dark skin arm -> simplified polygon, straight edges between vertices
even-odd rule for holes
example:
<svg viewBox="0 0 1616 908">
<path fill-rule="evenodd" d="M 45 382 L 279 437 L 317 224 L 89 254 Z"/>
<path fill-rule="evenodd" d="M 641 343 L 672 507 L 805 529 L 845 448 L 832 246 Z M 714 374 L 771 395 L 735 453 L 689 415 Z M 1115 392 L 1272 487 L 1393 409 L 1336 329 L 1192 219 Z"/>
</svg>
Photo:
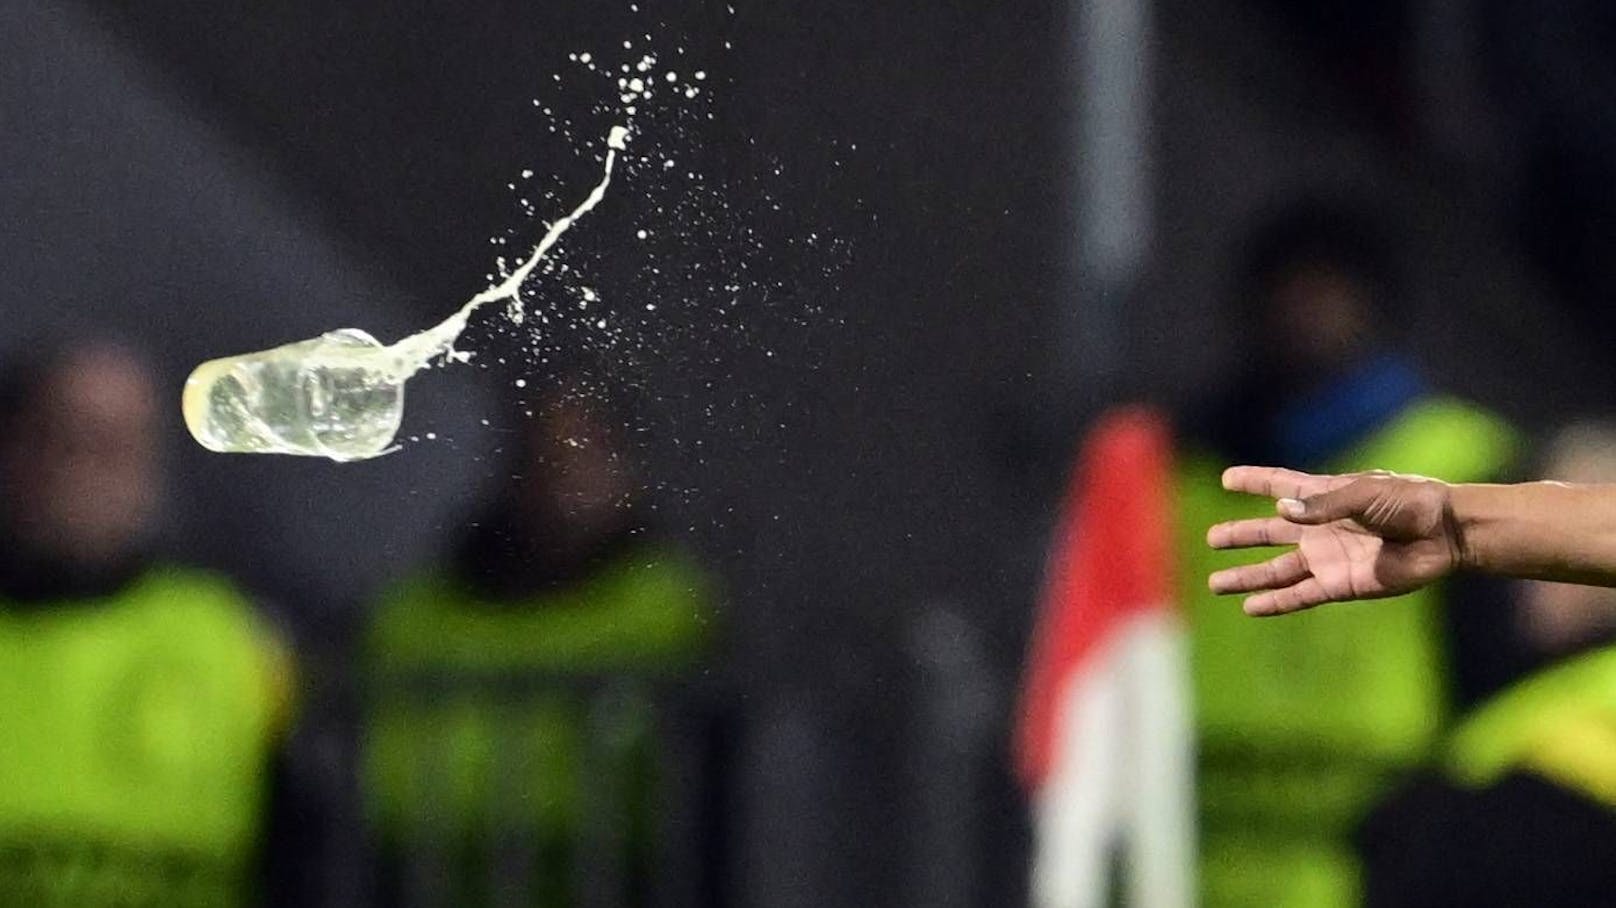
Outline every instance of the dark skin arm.
<svg viewBox="0 0 1616 908">
<path fill-rule="evenodd" d="M 1328 476 L 1268 467 L 1232 467 L 1223 476 L 1225 489 L 1274 498 L 1280 516 L 1228 522 L 1210 528 L 1207 541 L 1215 548 L 1230 549 L 1265 546 L 1295 546 L 1291 550 L 1263 562 L 1215 572 L 1208 580 L 1214 593 L 1247 595 L 1243 609 L 1253 617 L 1287 614 L 1330 602 L 1389 597 L 1411 592 L 1462 568 L 1520 578 L 1616 586 L 1616 485 L 1579 485 L 1545 482 L 1512 485 L 1450 484 L 1424 478 L 1386 473 Z"/>
</svg>

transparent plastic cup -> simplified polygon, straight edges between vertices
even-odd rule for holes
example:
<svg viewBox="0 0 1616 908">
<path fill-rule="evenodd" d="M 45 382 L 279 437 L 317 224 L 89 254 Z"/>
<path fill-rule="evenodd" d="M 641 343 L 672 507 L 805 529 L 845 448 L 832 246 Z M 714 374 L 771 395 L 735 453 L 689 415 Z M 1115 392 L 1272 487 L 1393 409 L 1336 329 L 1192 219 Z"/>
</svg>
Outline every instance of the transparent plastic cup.
<svg viewBox="0 0 1616 908">
<path fill-rule="evenodd" d="M 183 391 L 182 407 L 188 431 L 204 447 L 217 452 L 270 453 L 323 457 L 338 461 L 366 460 L 389 452 L 402 420 L 405 375 L 392 352 L 367 333 L 357 329 L 342 329 L 308 340 L 263 351 L 208 361 L 194 369 Z"/>
</svg>

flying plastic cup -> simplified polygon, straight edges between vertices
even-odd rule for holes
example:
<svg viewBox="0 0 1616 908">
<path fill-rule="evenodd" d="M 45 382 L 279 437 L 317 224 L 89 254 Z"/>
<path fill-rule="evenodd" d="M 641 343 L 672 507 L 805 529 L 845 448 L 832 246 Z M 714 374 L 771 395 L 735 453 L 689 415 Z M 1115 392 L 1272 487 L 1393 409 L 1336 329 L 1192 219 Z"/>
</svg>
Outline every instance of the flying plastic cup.
<svg viewBox="0 0 1616 908">
<path fill-rule="evenodd" d="M 182 408 L 188 431 L 203 447 L 220 453 L 269 453 L 322 457 L 338 461 L 363 460 L 391 452 L 402 419 L 404 382 L 408 377 L 391 351 L 365 331 L 344 328 L 312 339 L 267 350 L 203 362 L 190 374 L 183 391 Z"/>
</svg>

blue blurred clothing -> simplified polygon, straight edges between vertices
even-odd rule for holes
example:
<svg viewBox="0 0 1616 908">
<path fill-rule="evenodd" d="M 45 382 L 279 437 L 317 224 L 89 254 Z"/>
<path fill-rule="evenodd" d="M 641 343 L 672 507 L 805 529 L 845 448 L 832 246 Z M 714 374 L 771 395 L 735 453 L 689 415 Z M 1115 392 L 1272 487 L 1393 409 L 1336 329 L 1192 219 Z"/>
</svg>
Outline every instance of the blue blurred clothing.
<svg viewBox="0 0 1616 908">
<path fill-rule="evenodd" d="M 1410 361 L 1395 354 L 1380 354 L 1368 360 L 1321 387 L 1281 405 L 1272 416 L 1270 440 L 1275 449 L 1272 463 L 1313 467 L 1324 463 L 1368 436 L 1409 405 L 1432 390 Z"/>
</svg>

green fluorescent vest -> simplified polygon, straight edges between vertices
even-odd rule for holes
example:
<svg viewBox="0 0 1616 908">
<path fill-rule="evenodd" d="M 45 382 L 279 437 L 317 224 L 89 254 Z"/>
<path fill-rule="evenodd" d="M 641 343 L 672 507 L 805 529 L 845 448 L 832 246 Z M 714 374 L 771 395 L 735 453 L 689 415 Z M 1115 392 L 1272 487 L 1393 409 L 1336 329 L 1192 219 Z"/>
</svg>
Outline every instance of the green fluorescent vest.
<svg viewBox="0 0 1616 908">
<path fill-rule="evenodd" d="M 404 583 L 384 598 L 368 639 L 369 712 L 364 754 L 369 813 L 385 854 L 403 873 L 427 860 L 443 867 L 442 889 L 456 905 L 487 905 L 501 872 L 490 865 L 501 841 L 526 856 L 519 861 L 525 904 L 570 904 L 577 847 L 608 809 L 625 811 L 602 832 L 628 852 L 646 846 L 650 785 L 650 741 L 654 719 L 644 683 L 689 667 L 704 646 L 708 616 L 705 584 L 694 567 L 666 552 L 640 547 L 585 580 L 524 603 L 482 603 L 448 576 L 433 573 Z"/>
<path fill-rule="evenodd" d="M 1358 872 L 1349 837 L 1355 825 L 1398 773 L 1426 761 L 1447 719 L 1438 590 L 1430 590 L 1389 601 L 1328 607 L 1281 619 L 1256 621 L 1243 616 L 1237 599 L 1211 596 L 1205 578 L 1214 570 L 1263 557 L 1257 552 L 1214 552 L 1205 545 L 1206 528 L 1219 521 L 1272 514 L 1272 502 L 1222 492 L 1218 478 L 1225 464 L 1193 454 L 1180 462 L 1178 483 L 1181 592 L 1191 630 L 1192 665 L 1199 744 L 1203 903 L 1206 907 L 1345 908 L 1358 904 Z M 1452 400 L 1436 398 L 1413 403 L 1367 440 L 1326 467 L 1330 473 L 1379 468 L 1460 482 L 1494 480 L 1516 454 L 1516 436 L 1496 418 Z"/>
<path fill-rule="evenodd" d="M 217 577 L 168 567 L 154 570 L 123 592 L 105 601 L 9 607 L 0 600 L 0 819 L 0 907 L 233 906 L 245 904 L 244 875 L 260 838 L 266 766 L 286 711 L 284 655 L 241 595 Z"/>
<path fill-rule="evenodd" d="M 1446 758 L 1446 769 L 1459 783 L 1478 788 L 1488 787 L 1514 771 L 1532 772 L 1597 802 L 1616 809 L 1616 647 L 1607 647 L 1544 669 L 1492 699 L 1463 722 L 1452 739 Z"/>
</svg>

